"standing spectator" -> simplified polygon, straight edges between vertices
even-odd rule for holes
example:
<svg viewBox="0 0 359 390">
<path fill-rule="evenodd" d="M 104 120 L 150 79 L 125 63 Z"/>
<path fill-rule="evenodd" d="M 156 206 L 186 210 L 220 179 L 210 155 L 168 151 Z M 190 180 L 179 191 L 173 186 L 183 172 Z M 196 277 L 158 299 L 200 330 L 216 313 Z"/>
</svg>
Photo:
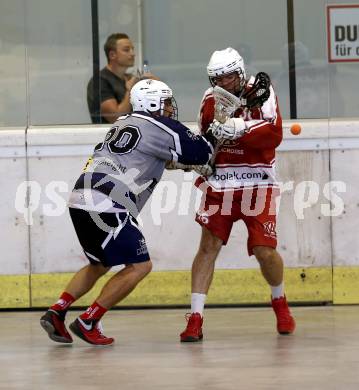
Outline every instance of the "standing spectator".
<svg viewBox="0 0 359 390">
<path fill-rule="evenodd" d="M 133 43 L 125 33 L 115 33 L 108 37 L 104 46 L 104 50 L 106 55 L 108 64 L 100 71 L 100 80 L 99 91 L 94 91 L 94 86 L 93 77 L 89 82 L 87 88 L 87 98 L 88 106 L 91 117 L 93 123 L 114 123 L 120 115 L 131 111 L 130 98 L 130 91 L 132 86 L 140 79 L 126 71 L 134 65 L 135 57 L 135 53 Z M 95 105 L 95 92 L 99 93 L 100 113 Z M 142 75 L 148 78 L 154 77 L 150 73 Z"/>
</svg>

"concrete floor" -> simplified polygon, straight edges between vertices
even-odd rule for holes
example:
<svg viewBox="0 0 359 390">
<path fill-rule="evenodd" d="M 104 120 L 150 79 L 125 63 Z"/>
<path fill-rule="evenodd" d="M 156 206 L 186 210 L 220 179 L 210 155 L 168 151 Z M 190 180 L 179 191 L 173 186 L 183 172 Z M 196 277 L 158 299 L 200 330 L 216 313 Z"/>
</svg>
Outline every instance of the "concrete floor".
<svg viewBox="0 0 359 390">
<path fill-rule="evenodd" d="M 178 389 L 184 390 L 195 389 L 219 390 L 236 389 L 250 390 L 271 389 L 342 390 L 359 389 L 359 306 L 341 307 L 297 307 L 292 310 L 297 320 L 297 332 L 289 337 L 276 335 L 274 317 L 270 308 L 210 309 L 205 312 L 204 337 L 203 342 L 192 344 L 179 342 L 179 334 L 185 326 L 184 310 L 112 311 L 104 319 L 105 334 L 116 338 L 116 345 L 108 347 L 94 347 L 76 338 L 71 346 L 57 344 L 51 341 L 39 325 L 40 312 L 0 312 L 0 389 L 72 390 L 115 389 L 127 390 Z M 69 312 L 68 320 L 75 318 L 77 312 Z"/>
</svg>

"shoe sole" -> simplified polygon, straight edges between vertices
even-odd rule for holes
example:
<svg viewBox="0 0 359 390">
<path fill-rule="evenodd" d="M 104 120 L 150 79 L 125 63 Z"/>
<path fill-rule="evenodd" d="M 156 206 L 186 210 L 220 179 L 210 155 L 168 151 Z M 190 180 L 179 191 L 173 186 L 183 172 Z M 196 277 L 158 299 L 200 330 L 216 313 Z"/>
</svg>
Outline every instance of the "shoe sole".
<svg viewBox="0 0 359 390">
<path fill-rule="evenodd" d="M 92 345 L 101 346 L 109 346 L 114 344 L 114 342 L 113 342 L 110 344 L 97 344 L 90 341 L 86 338 L 78 327 L 75 322 L 74 322 L 69 325 L 69 328 L 73 333 L 84 341 Z"/>
<path fill-rule="evenodd" d="M 181 337 L 180 341 L 183 342 L 197 342 L 202 341 L 203 337 L 203 335 L 198 337 L 192 337 L 190 336 L 183 339 Z"/>
<path fill-rule="evenodd" d="M 293 333 L 294 333 L 295 329 L 295 326 L 293 329 L 285 331 L 279 331 L 277 328 L 278 333 L 281 335 L 289 335 Z"/>
<path fill-rule="evenodd" d="M 54 327 L 49 321 L 40 319 L 40 324 L 42 327 L 47 333 L 50 339 L 56 342 L 61 343 L 71 344 L 73 341 L 69 339 L 59 336 L 55 334 L 55 329 Z"/>
</svg>

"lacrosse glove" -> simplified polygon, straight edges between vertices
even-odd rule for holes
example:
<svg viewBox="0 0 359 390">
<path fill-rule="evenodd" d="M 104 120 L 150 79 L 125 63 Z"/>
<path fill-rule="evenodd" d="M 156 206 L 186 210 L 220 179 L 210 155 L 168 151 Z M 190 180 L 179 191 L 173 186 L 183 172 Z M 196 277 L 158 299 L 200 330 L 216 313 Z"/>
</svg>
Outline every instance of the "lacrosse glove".
<svg viewBox="0 0 359 390">
<path fill-rule="evenodd" d="M 204 165 L 192 165 L 192 169 L 197 173 L 202 176 L 206 176 L 207 177 L 212 175 L 213 173 L 213 168 L 208 164 Z"/>
<path fill-rule="evenodd" d="M 229 118 L 223 123 L 221 123 L 215 119 L 212 123 L 209 128 L 216 139 L 221 140 L 235 140 L 243 136 L 246 132 L 246 126 L 245 121 L 241 118 Z"/>
<path fill-rule="evenodd" d="M 190 172 L 192 169 L 190 165 L 186 165 L 178 162 L 172 161 L 167 161 L 165 167 L 168 170 L 173 170 L 180 169 L 185 171 L 186 172 Z"/>
<path fill-rule="evenodd" d="M 187 165 L 180 163 L 172 161 L 166 163 L 166 169 L 169 170 L 180 169 L 186 172 L 189 172 L 193 170 L 200 175 L 205 176 L 210 176 L 213 174 L 213 170 L 211 166 L 209 164 L 201 165 Z"/>
</svg>

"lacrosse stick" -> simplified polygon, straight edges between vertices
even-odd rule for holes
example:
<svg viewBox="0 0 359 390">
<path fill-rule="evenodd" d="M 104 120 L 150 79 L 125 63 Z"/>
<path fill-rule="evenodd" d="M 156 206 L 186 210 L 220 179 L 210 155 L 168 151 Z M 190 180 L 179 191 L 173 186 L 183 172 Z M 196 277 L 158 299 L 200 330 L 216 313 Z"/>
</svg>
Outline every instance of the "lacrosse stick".
<svg viewBox="0 0 359 390">
<path fill-rule="evenodd" d="M 222 88 L 216 85 L 213 89 L 213 95 L 215 103 L 215 107 L 214 118 L 220 122 L 223 123 L 234 114 L 234 113 L 242 104 L 242 100 L 231 93 Z"/>
<path fill-rule="evenodd" d="M 268 99 L 270 95 L 270 83 L 271 85 L 270 77 L 264 72 L 259 72 L 255 77 L 253 84 L 248 86 L 248 87 L 241 96 L 241 102 L 242 106 L 248 107 L 248 108 L 261 107 Z"/>
<path fill-rule="evenodd" d="M 214 118 L 220 122 L 223 123 L 228 119 L 233 116 L 233 115 L 238 108 L 240 108 L 242 102 L 240 98 L 237 97 L 231 93 L 222 88 L 218 86 L 213 87 L 213 95 L 215 103 L 214 110 Z M 224 141 L 222 140 L 217 142 L 211 159 L 209 165 L 213 166 L 215 159 L 216 155 L 219 149 Z"/>
<path fill-rule="evenodd" d="M 215 102 L 215 109 L 214 118 L 223 124 L 228 118 L 232 117 L 236 110 L 240 107 L 246 107 L 250 109 L 256 107 L 262 106 L 268 99 L 270 95 L 270 87 L 271 83 L 270 78 L 265 72 L 259 72 L 255 77 L 253 84 L 247 86 L 239 98 L 218 86 L 213 87 L 213 94 Z M 213 165 L 217 153 L 224 141 L 218 141 L 215 147 L 213 155 L 209 165 Z"/>
</svg>

